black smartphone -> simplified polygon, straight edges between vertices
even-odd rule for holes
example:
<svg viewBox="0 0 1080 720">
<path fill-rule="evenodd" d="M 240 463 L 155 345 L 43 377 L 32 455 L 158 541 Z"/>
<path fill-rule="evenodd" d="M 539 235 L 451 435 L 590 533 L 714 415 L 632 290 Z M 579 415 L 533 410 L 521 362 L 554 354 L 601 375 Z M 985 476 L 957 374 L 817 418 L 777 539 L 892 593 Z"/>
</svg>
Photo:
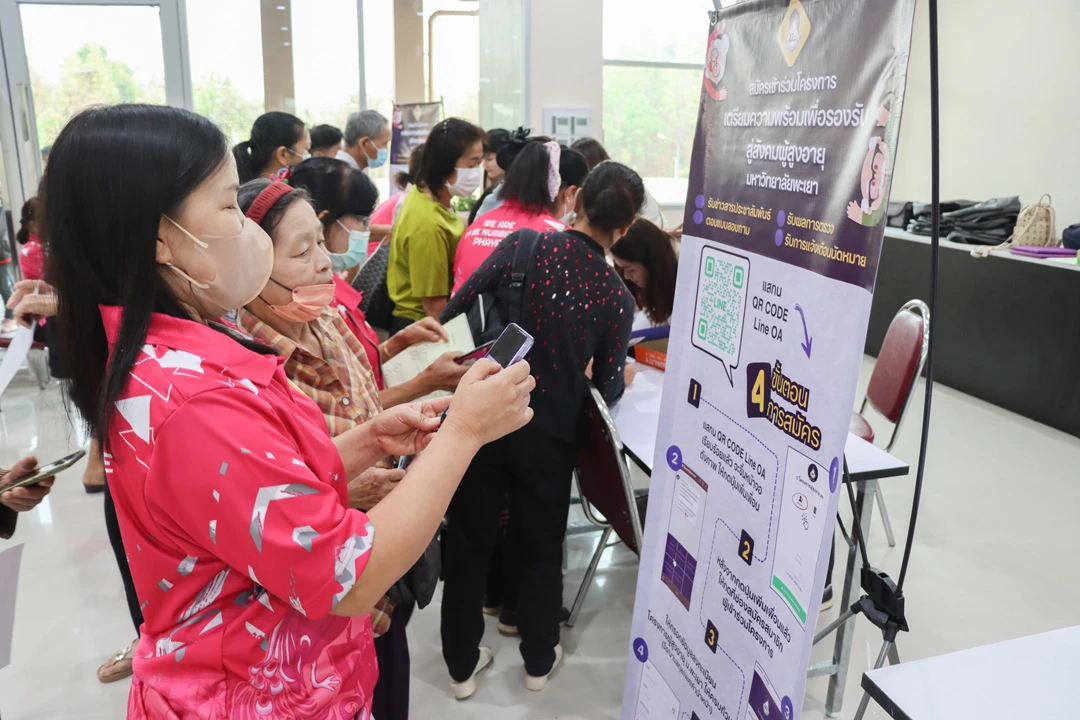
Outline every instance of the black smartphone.
<svg viewBox="0 0 1080 720">
<path fill-rule="evenodd" d="M 510 323 L 503 331 L 491 347 L 486 356 L 505 369 L 524 358 L 533 345 L 535 339 L 515 323 Z"/>
<path fill-rule="evenodd" d="M 0 493 L 18 488 L 37 484 L 47 477 L 56 475 L 72 466 L 86 455 L 86 450 L 82 449 L 67 456 L 38 468 L 30 475 L 20 478 L 0 487 Z"/>
<path fill-rule="evenodd" d="M 492 340 L 487 342 L 468 352 L 455 358 L 454 361 L 459 364 L 462 364 L 478 360 L 486 356 L 489 349 L 495 344 L 496 340 Z"/>
</svg>

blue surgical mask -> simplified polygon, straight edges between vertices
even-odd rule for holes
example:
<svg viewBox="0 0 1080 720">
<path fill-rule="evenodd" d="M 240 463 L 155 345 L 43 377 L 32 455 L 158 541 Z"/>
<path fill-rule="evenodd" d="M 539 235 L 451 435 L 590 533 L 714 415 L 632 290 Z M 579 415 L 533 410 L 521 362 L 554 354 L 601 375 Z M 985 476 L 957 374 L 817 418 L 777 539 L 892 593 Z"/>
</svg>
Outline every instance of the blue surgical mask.
<svg viewBox="0 0 1080 720">
<path fill-rule="evenodd" d="M 349 232 L 349 245 L 346 253 L 336 254 L 330 254 L 333 272 L 341 272 L 363 264 L 366 260 L 370 235 L 368 231 L 351 230 L 338 220 L 338 225 Z"/>
<path fill-rule="evenodd" d="M 369 160 L 369 168 L 374 169 L 382 166 L 388 161 L 390 152 L 388 147 L 377 148 L 377 154 L 376 158 Z"/>
</svg>

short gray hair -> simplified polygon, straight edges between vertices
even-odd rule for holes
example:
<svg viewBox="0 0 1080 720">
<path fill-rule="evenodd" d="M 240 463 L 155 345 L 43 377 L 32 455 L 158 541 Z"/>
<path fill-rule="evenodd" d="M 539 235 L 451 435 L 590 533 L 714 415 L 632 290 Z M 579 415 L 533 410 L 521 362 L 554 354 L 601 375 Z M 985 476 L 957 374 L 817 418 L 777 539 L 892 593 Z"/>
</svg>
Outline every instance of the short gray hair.
<svg viewBox="0 0 1080 720">
<path fill-rule="evenodd" d="M 380 135 L 388 124 L 388 119 L 376 110 L 366 110 L 353 114 L 348 118 L 344 134 L 345 145 L 355 146 L 361 138 L 366 137 L 374 139 Z"/>
</svg>

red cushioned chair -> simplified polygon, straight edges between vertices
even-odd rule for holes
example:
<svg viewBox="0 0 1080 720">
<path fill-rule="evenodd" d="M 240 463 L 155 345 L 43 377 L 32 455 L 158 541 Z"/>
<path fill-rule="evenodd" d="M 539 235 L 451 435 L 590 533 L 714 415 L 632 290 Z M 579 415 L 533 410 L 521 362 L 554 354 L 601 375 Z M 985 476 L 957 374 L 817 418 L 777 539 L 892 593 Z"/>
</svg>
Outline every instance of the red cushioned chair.
<svg viewBox="0 0 1080 720">
<path fill-rule="evenodd" d="M 572 607 L 567 627 L 573 627 L 594 577 L 599 562 L 604 551 L 616 543 L 608 544 L 612 531 L 630 549 L 639 556 L 642 544 L 643 520 L 646 511 L 647 491 L 638 493 L 633 487 L 620 438 L 603 397 L 590 383 L 591 396 L 586 399 L 584 408 L 586 439 L 577 457 L 576 475 L 583 512 L 588 520 L 603 530 Z"/>
<path fill-rule="evenodd" d="M 889 453 L 896 442 L 917 379 L 923 370 L 928 352 L 930 313 L 926 304 L 919 300 L 912 300 L 905 304 L 893 318 L 880 349 L 860 410 L 852 414 L 850 432 L 872 444 L 875 438 L 873 429 L 864 416 L 869 406 L 893 425 L 893 431 L 885 449 Z M 876 495 L 889 546 L 894 548 L 895 540 L 882 495 L 877 491 Z"/>
</svg>

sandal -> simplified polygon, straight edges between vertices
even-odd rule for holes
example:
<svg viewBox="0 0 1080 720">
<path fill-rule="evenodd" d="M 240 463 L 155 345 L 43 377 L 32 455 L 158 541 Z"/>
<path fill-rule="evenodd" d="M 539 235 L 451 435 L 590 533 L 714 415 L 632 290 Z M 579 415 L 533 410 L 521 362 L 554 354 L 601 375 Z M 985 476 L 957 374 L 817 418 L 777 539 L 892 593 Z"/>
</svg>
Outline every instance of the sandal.
<svg viewBox="0 0 1080 720">
<path fill-rule="evenodd" d="M 132 663 L 135 649 L 138 639 L 131 643 L 111 657 L 98 669 L 97 674 L 99 681 L 103 683 L 112 683 L 130 677 L 133 673 Z"/>
</svg>

